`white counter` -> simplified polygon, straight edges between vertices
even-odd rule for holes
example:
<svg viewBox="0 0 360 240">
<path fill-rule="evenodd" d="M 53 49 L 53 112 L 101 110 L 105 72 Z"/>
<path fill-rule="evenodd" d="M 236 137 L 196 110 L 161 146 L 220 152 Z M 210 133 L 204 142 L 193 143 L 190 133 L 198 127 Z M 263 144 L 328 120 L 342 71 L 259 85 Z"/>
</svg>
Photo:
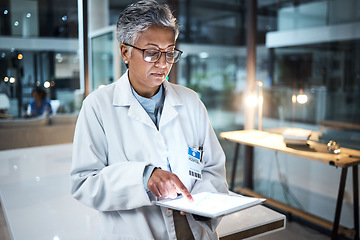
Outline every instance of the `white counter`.
<svg viewBox="0 0 360 240">
<path fill-rule="evenodd" d="M 71 197 L 70 192 L 69 174 L 71 162 L 72 144 L 55 145 L 0 151 L 0 197 L 11 237 L 16 240 L 28 239 L 45 240 L 59 240 L 63 239 L 70 240 L 88 240 L 94 238 L 98 222 L 96 211 L 83 205 Z M 236 239 L 277 231 L 285 227 L 285 216 L 262 206 L 256 206 L 228 216 L 222 219 L 219 229 L 220 236 L 229 236 L 237 232 Z"/>
</svg>

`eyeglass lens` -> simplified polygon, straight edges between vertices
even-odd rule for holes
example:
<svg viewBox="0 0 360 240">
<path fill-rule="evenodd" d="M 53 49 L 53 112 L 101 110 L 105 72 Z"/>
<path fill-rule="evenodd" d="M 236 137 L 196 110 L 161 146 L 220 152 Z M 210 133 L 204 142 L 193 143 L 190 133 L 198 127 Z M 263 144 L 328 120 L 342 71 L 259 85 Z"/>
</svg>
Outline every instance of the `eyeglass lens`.
<svg viewBox="0 0 360 240">
<path fill-rule="evenodd" d="M 157 50 L 145 50 L 144 53 L 144 60 L 147 62 L 156 62 L 161 56 L 162 52 Z M 165 58 L 166 62 L 171 63 L 175 63 L 179 60 L 180 56 L 181 55 L 179 51 L 175 50 L 176 51 L 170 51 L 165 53 Z"/>
</svg>

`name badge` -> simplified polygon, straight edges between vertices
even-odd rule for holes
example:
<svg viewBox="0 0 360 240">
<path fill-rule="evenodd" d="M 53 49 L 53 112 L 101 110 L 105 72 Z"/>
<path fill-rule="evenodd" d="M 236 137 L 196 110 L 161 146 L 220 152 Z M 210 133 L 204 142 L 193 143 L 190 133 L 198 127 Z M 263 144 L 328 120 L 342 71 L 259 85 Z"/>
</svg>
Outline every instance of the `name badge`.
<svg viewBox="0 0 360 240">
<path fill-rule="evenodd" d="M 188 158 L 189 172 L 189 176 L 198 180 L 200 180 L 202 179 L 202 175 L 201 171 L 202 169 L 201 165 L 202 159 L 202 152 L 203 152 L 201 148 L 199 149 L 189 147 L 188 150 Z"/>
</svg>

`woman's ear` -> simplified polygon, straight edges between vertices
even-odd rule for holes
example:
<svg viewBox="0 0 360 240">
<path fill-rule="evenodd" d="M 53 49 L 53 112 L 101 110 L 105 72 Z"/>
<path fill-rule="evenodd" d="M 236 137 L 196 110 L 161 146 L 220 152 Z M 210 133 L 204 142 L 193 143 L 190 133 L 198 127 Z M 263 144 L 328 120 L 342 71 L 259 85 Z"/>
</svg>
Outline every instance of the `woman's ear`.
<svg viewBox="0 0 360 240">
<path fill-rule="evenodd" d="M 129 62 L 130 57 L 130 53 L 128 47 L 124 44 L 120 44 L 120 51 L 121 57 L 122 57 L 124 62 L 126 63 L 124 64 L 128 64 Z"/>
</svg>

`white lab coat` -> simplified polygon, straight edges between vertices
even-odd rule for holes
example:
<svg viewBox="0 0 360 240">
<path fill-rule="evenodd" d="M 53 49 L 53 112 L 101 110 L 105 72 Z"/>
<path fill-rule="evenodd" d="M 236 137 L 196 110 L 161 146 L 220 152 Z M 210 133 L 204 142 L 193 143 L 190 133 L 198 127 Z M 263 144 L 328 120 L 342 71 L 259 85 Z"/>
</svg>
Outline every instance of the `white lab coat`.
<svg viewBox="0 0 360 240">
<path fill-rule="evenodd" d="M 101 223 L 99 239 L 137 239 L 141 240 L 150 239 L 176 239 L 174 223 L 171 210 L 153 205 L 143 183 L 143 173 L 146 166 L 151 164 L 166 170 L 168 158 L 173 172 L 177 175 L 191 193 L 204 191 L 217 192 L 227 192 L 227 186 L 225 178 L 225 157 L 222 149 L 209 122 L 206 109 L 195 92 L 187 88 L 164 81 L 165 93 L 165 100 L 158 130 L 146 112 L 133 95 L 127 72 L 118 81 L 103 88 L 93 92 L 85 99 L 77 121 L 74 138 L 73 155 L 71 174 L 72 195 L 86 205 L 99 210 Z M 193 147 L 203 146 L 203 181 L 196 181 L 188 176 L 188 159 L 187 154 L 189 146 Z M 217 239 L 216 227 L 219 221 L 213 218 L 210 224 L 195 221 L 192 215 L 187 214 L 187 218 L 195 239 Z"/>
</svg>

